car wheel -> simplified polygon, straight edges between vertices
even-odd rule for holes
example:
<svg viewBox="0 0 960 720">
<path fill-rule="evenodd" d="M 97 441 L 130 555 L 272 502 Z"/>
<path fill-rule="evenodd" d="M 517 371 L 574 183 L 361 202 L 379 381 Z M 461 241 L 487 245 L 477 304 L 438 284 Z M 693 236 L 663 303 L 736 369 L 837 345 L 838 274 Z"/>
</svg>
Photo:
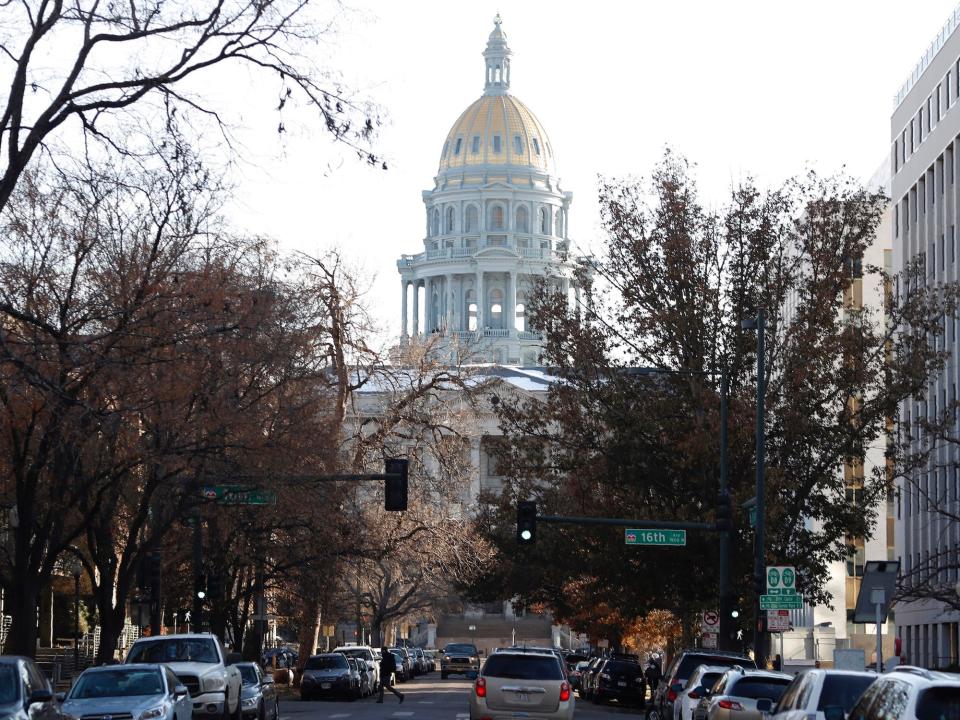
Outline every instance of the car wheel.
<svg viewBox="0 0 960 720">
<path fill-rule="evenodd" d="M 648 720 L 660 720 L 660 715 L 659 711 L 655 708 L 651 707 L 651 708 L 647 710 L 645 718 Z"/>
</svg>

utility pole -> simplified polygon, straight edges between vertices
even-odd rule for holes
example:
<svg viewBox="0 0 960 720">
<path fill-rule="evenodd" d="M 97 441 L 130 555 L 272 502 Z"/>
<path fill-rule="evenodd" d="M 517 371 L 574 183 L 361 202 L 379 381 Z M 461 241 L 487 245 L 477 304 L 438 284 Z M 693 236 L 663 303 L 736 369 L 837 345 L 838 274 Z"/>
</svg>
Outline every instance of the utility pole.
<svg viewBox="0 0 960 720">
<path fill-rule="evenodd" d="M 765 393 L 766 389 L 765 374 L 765 310 L 759 307 L 756 318 L 742 321 L 741 325 L 742 329 L 757 329 L 757 369 L 755 450 L 756 456 L 756 479 L 755 496 L 756 522 L 754 539 L 755 561 L 754 573 L 755 579 L 754 618 L 754 653 L 758 666 L 762 667 L 767 655 L 763 612 L 760 607 L 760 598 L 766 591 L 765 554 L 764 550 L 765 536 Z"/>
</svg>

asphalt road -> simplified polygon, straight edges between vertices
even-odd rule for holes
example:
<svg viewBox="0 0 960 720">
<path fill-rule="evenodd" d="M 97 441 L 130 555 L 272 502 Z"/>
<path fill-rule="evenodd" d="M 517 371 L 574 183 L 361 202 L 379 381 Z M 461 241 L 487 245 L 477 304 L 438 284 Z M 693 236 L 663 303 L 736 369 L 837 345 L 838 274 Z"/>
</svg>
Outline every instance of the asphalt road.
<svg viewBox="0 0 960 720">
<path fill-rule="evenodd" d="M 405 699 L 403 703 L 389 693 L 385 693 L 384 704 L 376 704 L 376 696 L 355 701 L 330 699 L 304 702 L 297 699 L 281 699 L 280 720 L 469 720 L 468 694 L 472 683 L 459 677 L 441 680 L 438 672 L 398 685 L 397 689 L 404 693 Z M 639 708 L 620 708 L 615 705 L 597 706 L 578 697 L 575 712 L 576 720 L 611 720 L 612 715 L 622 715 L 624 720 L 629 717 L 643 719 L 643 711 Z"/>
</svg>

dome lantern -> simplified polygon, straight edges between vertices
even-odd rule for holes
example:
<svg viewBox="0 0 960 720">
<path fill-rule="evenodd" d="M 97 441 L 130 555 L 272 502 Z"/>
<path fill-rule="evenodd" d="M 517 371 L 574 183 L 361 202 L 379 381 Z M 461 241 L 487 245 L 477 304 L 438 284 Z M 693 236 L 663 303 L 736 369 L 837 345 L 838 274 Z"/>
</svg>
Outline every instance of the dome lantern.
<svg viewBox="0 0 960 720">
<path fill-rule="evenodd" d="M 507 44 L 507 38 L 501 27 L 502 21 L 498 12 L 494 20 L 494 29 L 489 36 L 487 46 L 483 54 L 485 61 L 485 95 L 502 95 L 508 92 L 510 84 L 510 57 L 512 53 Z"/>
</svg>

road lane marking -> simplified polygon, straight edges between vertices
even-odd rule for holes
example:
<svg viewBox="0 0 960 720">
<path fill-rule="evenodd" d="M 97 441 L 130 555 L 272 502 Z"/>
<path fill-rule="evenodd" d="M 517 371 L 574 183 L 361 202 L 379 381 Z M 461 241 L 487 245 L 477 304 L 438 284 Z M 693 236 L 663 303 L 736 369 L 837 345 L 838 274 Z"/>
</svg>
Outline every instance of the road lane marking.
<svg viewBox="0 0 960 720">
<path fill-rule="evenodd" d="M 350 717 L 351 713 L 335 713 L 337 714 L 332 714 L 328 717 L 332 719 L 335 718 L 345 718 Z"/>
<path fill-rule="evenodd" d="M 415 712 L 395 712 L 394 711 L 393 716 L 398 717 L 406 717 L 413 716 Z"/>
<path fill-rule="evenodd" d="M 427 704 L 431 705 L 434 704 L 434 701 L 418 701 L 418 704 Z"/>
</svg>

